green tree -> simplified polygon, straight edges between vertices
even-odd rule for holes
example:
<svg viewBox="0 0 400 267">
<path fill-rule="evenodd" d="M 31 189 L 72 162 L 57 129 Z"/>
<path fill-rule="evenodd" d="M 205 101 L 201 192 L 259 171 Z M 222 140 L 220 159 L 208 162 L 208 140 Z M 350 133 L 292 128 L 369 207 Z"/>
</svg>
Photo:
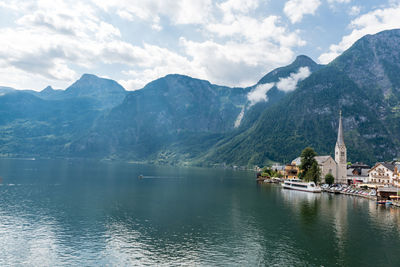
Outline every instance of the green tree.
<svg viewBox="0 0 400 267">
<path fill-rule="evenodd" d="M 301 164 L 299 167 L 300 171 L 299 176 L 299 178 L 304 179 L 307 173 L 311 168 L 314 162 L 316 162 L 315 157 L 317 155 L 315 151 L 310 147 L 307 147 L 302 151 L 301 156 Z"/>
<path fill-rule="evenodd" d="M 325 183 L 330 184 L 328 185 L 332 185 L 334 182 L 334 177 L 331 173 L 327 173 L 329 174 L 326 174 L 325 179 Z"/>
<path fill-rule="evenodd" d="M 265 167 L 262 169 L 261 176 L 264 177 L 282 177 L 282 176 L 277 170 L 273 169 L 270 167 Z"/>
<path fill-rule="evenodd" d="M 304 177 L 305 180 L 308 181 L 312 181 L 316 184 L 318 184 L 320 182 L 320 178 L 321 172 L 319 167 L 317 161 L 314 160 L 311 167 L 306 173 Z"/>
</svg>

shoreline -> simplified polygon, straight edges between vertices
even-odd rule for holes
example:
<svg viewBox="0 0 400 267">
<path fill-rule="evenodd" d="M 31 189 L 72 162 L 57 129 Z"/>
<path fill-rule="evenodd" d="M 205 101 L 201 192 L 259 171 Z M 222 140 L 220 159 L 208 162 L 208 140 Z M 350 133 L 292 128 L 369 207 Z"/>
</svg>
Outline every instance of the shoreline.
<svg viewBox="0 0 400 267">
<path fill-rule="evenodd" d="M 338 191 L 340 192 L 331 192 L 325 189 L 323 189 L 322 192 L 327 193 L 333 194 L 337 194 L 353 196 L 365 198 L 370 200 L 377 201 L 378 197 L 376 196 L 366 195 L 362 195 L 354 193 L 344 192 Z"/>
<path fill-rule="evenodd" d="M 345 192 L 339 191 L 331 191 L 323 188 L 321 193 L 338 194 L 350 196 L 359 197 L 370 200 L 376 202 L 378 201 L 378 197 L 376 194 L 375 196 L 371 195 L 365 195 L 354 193 Z M 274 184 L 278 185 L 278 183 L 281 188 L 282 186 L 280 182 L 279 184 L 278 182 L 271 179 L 257 179 L 257 184 Z M 392 207 L 400 208 L 400 202 L 394 201 L 395 200 L 390 200 L 390 202 L 389 206 L 394 206 Z"/>
</svg>

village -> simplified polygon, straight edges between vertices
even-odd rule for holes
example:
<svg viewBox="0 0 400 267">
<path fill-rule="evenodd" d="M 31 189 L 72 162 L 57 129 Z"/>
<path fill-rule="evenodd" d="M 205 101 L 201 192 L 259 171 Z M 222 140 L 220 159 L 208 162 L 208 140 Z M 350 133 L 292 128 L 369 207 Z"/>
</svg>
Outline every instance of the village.
<svg viewBox="0 0 400 267">
<path fill-rule="evenodd" d="M 341 112 L 340 111 L 337 141 L 335 147 L 335 160 L 329 155 L 315 156 L 314 158 L 319 168 L 318 181 L 321 185 L 322 191 L 339 194 L 344 194 L 360 196 L 374 200 L 379 204 L 394 205 L 400 207 L 399 197 L 400 183 L 400 161 L 382 162 L 378 162 L 372 167 L 363 163 L 356 162 L 352 164 L 347 161 L 347 150 L 344 141 L 343 129 Z M 274 182 L 279 183 L 286 180 L 295 180 L 301 177 L 302 169 L 301 171 L 302 158 L 298 157 L 290 163 L 285 165 L 275 163 L 270 168 L 258 169 L 257 179 L 259 182 L 272 183 Z M 273 173 L 275 177 L 268 176 L 268 170 Z M 324 178 L 329 177 L 333 177 L 332 181 L 328 181 Z"/>
</svg>

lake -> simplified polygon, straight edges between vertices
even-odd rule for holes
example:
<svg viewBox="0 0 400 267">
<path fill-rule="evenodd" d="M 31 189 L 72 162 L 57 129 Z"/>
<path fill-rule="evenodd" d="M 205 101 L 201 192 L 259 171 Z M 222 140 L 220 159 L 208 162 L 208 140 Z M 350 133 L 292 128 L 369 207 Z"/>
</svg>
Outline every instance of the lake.
<svg viewBox="0 0 400 267">
<path fill-rule="evenodd" d="M 2 181 L 0 188 L 0 266 L 12 265 L 37 266 L 129 266 L 133 265 L 164 266 L 176 265 L 203 266 L 262 266 L 266 265 L 289 266 L 384 266 L 400 266 L 400 209 L 377 206 L 373 201 L 350 196 L 306 193 L 286 190 L 276 185 L 256 185 L 254 172 L 213 169 L 164 167 L 123 163 L 70 160 L 21 160 L 1 159 L 0 164 L 0 174 Z"/>
</svg>

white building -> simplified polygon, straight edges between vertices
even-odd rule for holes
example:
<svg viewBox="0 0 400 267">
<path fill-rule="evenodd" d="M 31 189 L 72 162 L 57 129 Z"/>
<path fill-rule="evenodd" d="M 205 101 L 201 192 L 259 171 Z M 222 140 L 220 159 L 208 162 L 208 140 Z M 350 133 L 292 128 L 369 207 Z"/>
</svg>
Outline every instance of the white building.
<svg viewBox="0 0 400 267">
<path fill-rule="evenodd" d="M 393 185 L 398 183 L 398 174 L 397 167 L 395 164 L 391 163 L 379 162 L 374 167 L 373 166 L 369 172 L 369 181 L 370 183 L 381 184 L 388 184 Z"/>
</svg>

